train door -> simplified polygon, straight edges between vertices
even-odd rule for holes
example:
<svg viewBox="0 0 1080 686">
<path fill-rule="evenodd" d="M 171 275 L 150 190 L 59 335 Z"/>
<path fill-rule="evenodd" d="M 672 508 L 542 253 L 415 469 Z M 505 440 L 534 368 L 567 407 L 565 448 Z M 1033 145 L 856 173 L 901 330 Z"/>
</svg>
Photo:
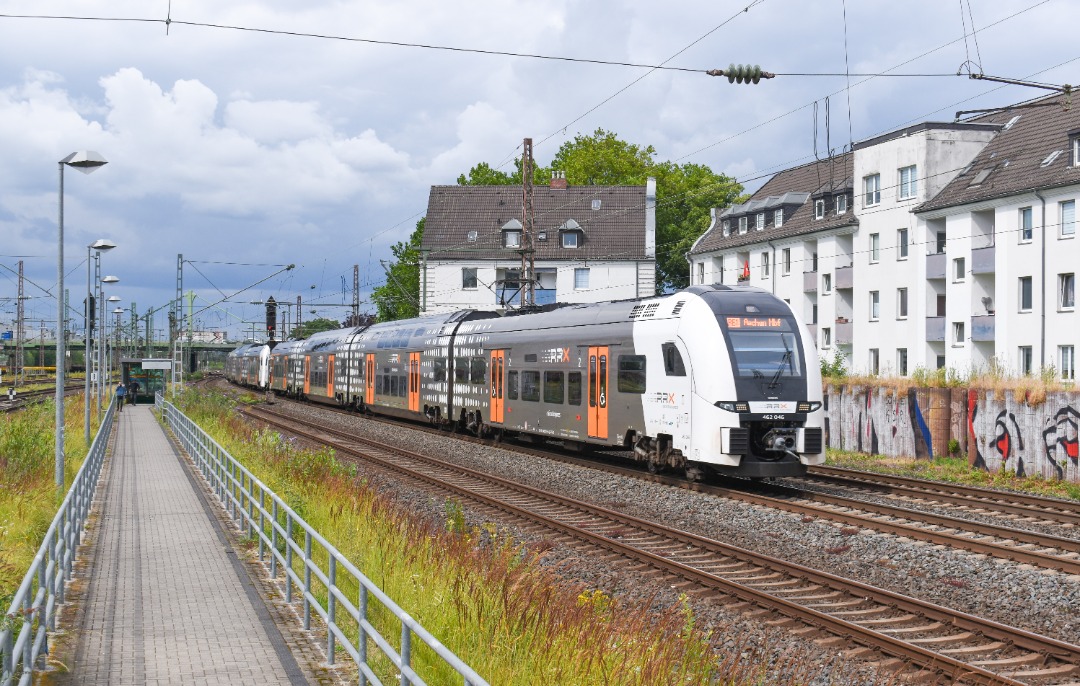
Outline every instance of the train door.
<svg viewBox="0 0 1080 686">
<path fill-rule="evenodd" d="M 304 381 L 303 386 L 305 395 L 310 394 L 310 380 L 311 360 L 311 356 L 304 356 Z"/>
<path fill-rule="evenodd" d="M 489 369 L 490 379 L 490 423 L 504 423 L 504 382 L 505 350 L 493 350 L 491 353 Z"/>
<path fill-rule="evenodd" d="M 327 368 L 327 386 L 326 390 L 328 398 L 334 398 L 334 387 L 335 383 L 334 379 L 335 355 L 332 354 L 328 355 Z"/>
<path fill-rule="evenodd" d="M 408 406 L 410 411 L 416 412 L 420 411 L 420 352 L 409 353 L 408 382 Z"/>
<path fill-rule="evenodd" d="M 609 356 L 608 347 L 602 347 L 589 347 L 589 398 L 588 421 L 588 434 L 590 438 L 608 439 L 608 376 Z"/>
<path fill-rule="evenodd" d="M 373 353 L 366 353 L 365 383 L 365 403 L 369 405 L 374 404 L 375 388 L 375 373 L 376 375 L 375 356 Z"/>
</svg>

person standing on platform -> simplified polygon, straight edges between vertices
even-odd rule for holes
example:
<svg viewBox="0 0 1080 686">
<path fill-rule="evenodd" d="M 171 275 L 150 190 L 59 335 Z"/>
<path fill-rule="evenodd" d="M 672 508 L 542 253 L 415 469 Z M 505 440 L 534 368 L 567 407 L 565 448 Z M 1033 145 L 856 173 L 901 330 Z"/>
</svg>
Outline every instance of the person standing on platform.
<svg viewBox="0 0 1080 686">
<path fill-rule="evenodd" d="M 115 393 L 116 397 L 116 403 L 118 407 L 118 411 L 122 412 L 123 407 L 126 393 L 126 388 L 122 382 L 117 385 Z"/>
<path fill-rule="evenodd" d="M 134 405 L 137 403 L 137 396 L 140 387 L 138 381 L 132 380 L 129 384 L 128 394 L 129 400 L 129 404 Z"/>
</svg>

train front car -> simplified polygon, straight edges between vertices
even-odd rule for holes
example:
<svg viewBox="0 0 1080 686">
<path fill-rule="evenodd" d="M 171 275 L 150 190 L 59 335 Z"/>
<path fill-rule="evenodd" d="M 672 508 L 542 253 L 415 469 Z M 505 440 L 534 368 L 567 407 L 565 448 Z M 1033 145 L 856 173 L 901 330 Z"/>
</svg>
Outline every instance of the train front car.
<svg viewBox="0 0 1080 686">
<path fill-rule="evenodd" d="M 268 382 L 268 363 L 270 352 L 270 346 L 262 343 L 249 343 L 241 346 L 229 353 L 226 359 L 225 375 L 228 380 L 236 384 L 261 389 L 266 389 Z"/>
<path fill-rule="evenodd" d="M 782 300 L 757 287 L 695 286 L 669 297 L 679 310 L 676 337 L 672 337 L 671 320 L 635 321 L 635 348 L 663 349 L 664 369 L 650 372 L 650 392 L 645 399 L 646 423 L 650 436 L 666 430 L 686 461 L 687 472 L 694 477 L 709 469 L 721 474 L 760 478 L 803 475 L 808 465 L 824 463 L 822 388 L 819 363 L 813 337 Z M 659 451 L 662 446 L 645 445 L 646 449 Z"/>
</svg>

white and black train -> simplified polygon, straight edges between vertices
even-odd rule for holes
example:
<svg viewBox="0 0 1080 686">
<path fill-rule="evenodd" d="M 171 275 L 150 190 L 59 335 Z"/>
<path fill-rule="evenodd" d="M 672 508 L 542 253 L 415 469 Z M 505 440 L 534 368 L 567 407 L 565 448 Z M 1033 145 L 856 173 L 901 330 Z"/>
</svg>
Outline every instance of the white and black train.
<svg viewBox="0 0 1080 686">
<path fill-rule="evenodd" d="M 506 315 L 474 310 L 323 332 L 304 340 L 244 346 L 232 352 L 226 370 L 231 381 L 289 396 L 406 418 L 420 419 L 484 436 L 527 435 L 579 446 L 628 447 L 633 458 L 653 468 L 683 469 L 694 479 L 709 471 L 751 477 L 799 475 L 810 465 L 824 462 L 822 385 L 814 339 L 784 301 L 759 288 L 699 285 L 668 295 L 629 301 L 561 306 L 539 312 Z"/>
</svg>

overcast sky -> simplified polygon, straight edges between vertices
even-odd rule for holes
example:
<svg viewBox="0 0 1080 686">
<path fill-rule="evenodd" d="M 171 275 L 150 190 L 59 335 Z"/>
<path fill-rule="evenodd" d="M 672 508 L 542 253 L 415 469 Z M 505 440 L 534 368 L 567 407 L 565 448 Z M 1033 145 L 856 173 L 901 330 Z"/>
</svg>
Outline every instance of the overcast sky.
<svg viewBox="0 0 1080 686">
<path fill-rule="evenodd" d="M 305 298 L 304 316 L 344 317 L 342 279 L 351 290 L 353 264 L 360 264 L 363 301 L 382 280 L 390 244 L 406 239 L 425 210 L 430 185 L 451 184 L 478 161 L 509 165 L 525 136 L 534 138 L 534 157 L 545 166 L 563 142 L 602 127 L 633 143 L 654 145 L 658 159 L 703 164 L 756 188 L 762 175 L 814 159 L 813 102 L 818 101 L 818 152 L 826 149 L 825 98 L 829 98 L 828 140 L 834 148 L 920 120 L 952 120 L 956 110 L 1009 104 L 1047 92 L 953 76 L 845 77 L 845 8 L 843 0 L 692 0 L 658 3 L 581 0 L 444 2 L 172 0 L 170 27 L 168 0 L 5 0 L 0 6 L 0 264 L 13 270 L 22 255 L 29 280 L 52 292 L 56 282 L 58 161 L 74 150 L 98 150 L 110 163 L 91 175 L 65 172 L 66 283 L 74 309 L 80 309 L 86 286 L 86 245 L 106 237 L 120 246 L 103 257 L 104 271 L 122 280 L 109 291 L 143 313 L 174 298 L 177 253 L 185 257 L 185 287 L 197 292 L 196 310 L 232 298 L 199 314 L 201 328 L 239 331 L 262 314 L 251 300 Z M 846 6 L 846 60 L 851 73 L 954 74 L 969 58 L 989 74 L 1060 84 L 1080 82 L 1080 50 L 1075 37 L 1080 5 L 1069 0 L 981 0 L 896 2 L 853 0 Z M 841 76 L 783 76 L 755 85 L 735 85 L 700 73 L 589 64 L 287 35 L 281 32 L 703 69 L 751 62 L 778 73 L 833 73 Z M 55 319 L 55 305 L 39 287 L 26 284 L 28 330 Z M 0 266 L 0 329 L 12 327 L 16 279 Z M 60 15 L 144 21 L 19 18 L 10 15 Z M 287 262 L 298 269 L 272 277 Z M 246 31 L 191 24 L 243 27 Z"/>
</svg>

